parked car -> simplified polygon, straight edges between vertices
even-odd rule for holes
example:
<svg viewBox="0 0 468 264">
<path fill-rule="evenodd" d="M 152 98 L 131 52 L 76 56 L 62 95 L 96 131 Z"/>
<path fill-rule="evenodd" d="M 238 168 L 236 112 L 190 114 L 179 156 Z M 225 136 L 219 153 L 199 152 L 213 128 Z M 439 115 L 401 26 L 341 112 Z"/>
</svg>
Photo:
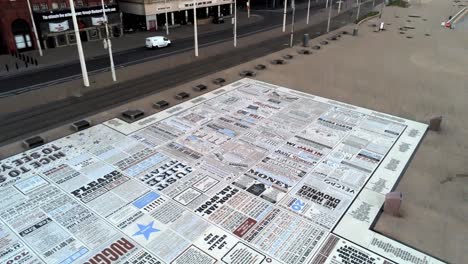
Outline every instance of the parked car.
<svg viewBox="0 0 468 264">
<path fill-rule="evenodd" d="M 171 45 L 171 41 L 167 38 L 162 36 L 153 36 L 155 37 L 150 37 L 146 38 L 146 47 L 150 49 L 166 47 Z"/>
<path fill-rule="evenodd" d="M 213 23 L 215 24 L 219 24 L 224 23 L 224 17 L 214 17 L 213 19 Z"/>
</svg>

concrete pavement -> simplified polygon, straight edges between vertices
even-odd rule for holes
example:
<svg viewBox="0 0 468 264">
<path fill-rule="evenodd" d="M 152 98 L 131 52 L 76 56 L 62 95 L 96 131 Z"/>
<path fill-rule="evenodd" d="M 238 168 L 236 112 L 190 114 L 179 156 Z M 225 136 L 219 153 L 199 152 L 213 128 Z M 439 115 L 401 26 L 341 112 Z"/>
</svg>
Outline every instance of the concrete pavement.
<svg viewBox="0 0 468 264">
<path fill-rule="evenodd" d="M 451 263 L 465 263 L 468 256 L 466 252 L 468 223 L 468 183 L 466 178 L 456 176 L 468 173 L 468 141 L 468 122 L 466 118 L 468 92 L 467 88 L 468 76 L 466 70 L 468 59 L 464 54 L 468 36 L 455 30 L 447 30 L 440 27 L 440 18 L 449 13 L 448 1 L 427 1 L 406 9 L 385 7 L 383 19 L 387 24 L 387 31 L 376 33 L 373 26 L 378 20 L 369 21 L 361 26 L 358 37 L 344 36 L 310 55 L 297 55 L 298 47 L 285 49 L 231 68 L 216 72 L 192 81 L 176 85 L 171 88 L 87 117 L 94 123 L 99 123 L 115 117 L 123 110 L 133 108 L 143 109 L 149 114 L 156 112 L 150 103 L 163 99 L 175 104 L 174 94 L 183 91 L 189 91 L 195 96 L 189 87 L 200 83 L 209 84 L 209 90 L 217 89 L 210 81 L 217 77 L 223 77 L 229 82 L 240 79 L 239 70 L 250 69 L 260 63 L 267 65 L 268 70 L 258 72 L 257 79 L 340 101 L 423 122 L 435 115 L 443 115 L 442 132 L 428 132 L 414 158 L 396 189 L 403 192 L 404 198 L 401 218 L 382 215 L 375 225 L 375 230 Z M 67 135 L 71 132 L 68 123 L 41 134 L 50 140 Z M 269 64 L 270 60 L 278 58 L 285 54 L 291 54 L 296 57 L 286 65 L 274 66 Z M 21 151 L 20 143 L 16 142 L 0 149 L 3 157 Z M 312 41 L 313 46 L 326 37 L 322 37 Z M 58 90 L 49 89 L 48 96 L 54 95 Z M 398 29 L 404 26 L 415 27 L 404 31 Z M 419 15 L 421 18 L 410 18 L 409 15 Z M 41 93 L 45 100 L 47 93 Z M 17 100 L 27 100 L 24 96 Z"/>
</svg>

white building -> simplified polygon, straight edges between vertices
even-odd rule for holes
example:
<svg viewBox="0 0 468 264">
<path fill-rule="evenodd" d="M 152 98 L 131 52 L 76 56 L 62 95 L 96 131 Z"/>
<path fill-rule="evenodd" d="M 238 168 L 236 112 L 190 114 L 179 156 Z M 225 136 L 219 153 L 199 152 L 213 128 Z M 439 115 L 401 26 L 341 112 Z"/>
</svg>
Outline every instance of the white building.
<svg viewBox="0 0 468 264">
<path fill-rule="evenodd" d="M 165 22 L 165 13 L 168 12 L 168 23 L 170 27 L 182 24 L 192 23 L 193 19 L 193 5 L 194 1 L 190 0 L 119 0 L 119 6 L 125 17 L 124 22 L 126 28 L 133 27 L 146 28 L 146 30 L 155 30 L 159 27 L 164 26 Z M 197 6 L 197 18 L 200 19 L 207 18 L 211 16 L 227 16 L 232 14 L 232 6 L 233 0 L 196 0 Z"/>
</svg>

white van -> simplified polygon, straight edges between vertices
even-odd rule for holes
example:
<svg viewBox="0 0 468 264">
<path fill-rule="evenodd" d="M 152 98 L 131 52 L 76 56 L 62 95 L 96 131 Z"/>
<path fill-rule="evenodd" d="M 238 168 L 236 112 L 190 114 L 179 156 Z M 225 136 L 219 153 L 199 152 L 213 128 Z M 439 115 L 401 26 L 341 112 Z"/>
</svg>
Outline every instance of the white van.
<svg viewBox="0 0 468 264">
<path fill-rule="evenodd" d="M 160 36 L 156 36 L 154 37 L 150 37 L 146 38 L 146 47 L 149 48 L 157 48 L 166 47 L 171 45 L 171 41 L 168 38 Z"/>
</svg>

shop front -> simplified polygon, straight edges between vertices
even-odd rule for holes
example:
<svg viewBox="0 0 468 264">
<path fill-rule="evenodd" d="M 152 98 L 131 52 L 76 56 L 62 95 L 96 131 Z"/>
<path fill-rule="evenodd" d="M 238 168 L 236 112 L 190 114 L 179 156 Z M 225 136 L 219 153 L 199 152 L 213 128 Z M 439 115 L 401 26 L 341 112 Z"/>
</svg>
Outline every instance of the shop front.
<svg viewBox="0 0 468 264">
<path fill-rule="evenodd" d="M 182 25 L 193 23 L 193 9 L 194 1 L 190 0 L 151 0 L 147 1 L 141 0 L 121 0 L 119 5 L 124 14 L 124 20 L 125 26 L 127 31 L 142 30 L 147 30 L 152 31 L 164 28 L 166 24 L 170 27 L 175 27 Z M 232 12 L 232 6 L 233 0 L 196 0 L 197 19 L 201 20 L 221 16 L 230 16 Z M 167 14 L 167 22 L 166 19 L 166 12 Z"/>
<path fill-rule="evenodd" d="M 59 10 L 61 11 L 37 12 L 33 15 L 38 27 L 39 35 L 43 45 L 46 49 L 66 46 L 71 45 L 76 43 L 76 39 L 73 27 L 71 10 Z M 80 33 L 80 37 L 83 42 L 100 40 L 106 38 L 106 34 L 102 6 L 89 7 L 76 9 L 76 14 Z M 121 20 L 121 15 L 117 5 L 109 5 L 104 8 L 108 19 L 108 24 L 110 37 L 119 37 L 123 34 L 123 30 Z"/>
</svg>

